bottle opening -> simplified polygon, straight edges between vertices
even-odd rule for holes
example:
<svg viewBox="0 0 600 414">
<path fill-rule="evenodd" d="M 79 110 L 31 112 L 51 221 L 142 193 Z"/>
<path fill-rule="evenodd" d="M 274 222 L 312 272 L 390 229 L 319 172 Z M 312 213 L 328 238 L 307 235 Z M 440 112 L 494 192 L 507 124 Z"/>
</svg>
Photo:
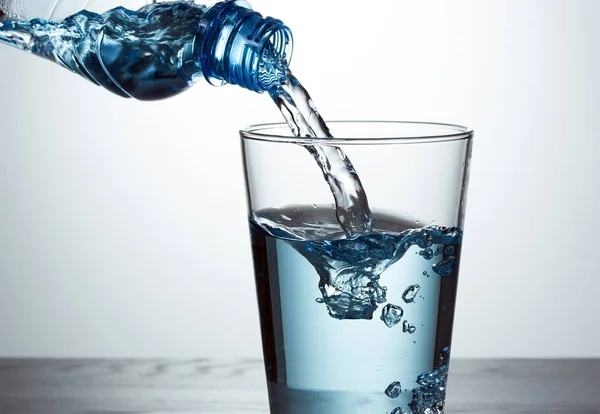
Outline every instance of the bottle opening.
<svg viewBox="0 0 600 414">
<path fill-rule="evenodd" d="M 246 78 L 240 85 L 259 92 L 268 91 L 275 87 L 278 87 L 286 78 L 286 71 L 290 64 L 293 48 L 291 31 L 279 21 L 268 17 L 263 21 L 263 25 L 258 29 L 259 31 L 255 38 L 258 42 L 257 46 L 249 46 L 252 50 L 247 53 L 246 58 L 244 74 Z"/>
<path fill-rule="evenodd" d="M 215 18 L 211 22 L 209 27 L 200 26 L 199 33 L 204 32 L 200 55 L 201 63 L 205 77 L 212 85 L 221 85 L 225 83 L 235 84 L 256 92 L 262 92 L 269 89 L 276 82 L 280 81 L 285 74 L 285 68 L 289 65 L 293 49 L 293 40 L 291 31 L 279 20 L 269 17 L 264 18 L 258 13 L 244 6 L 242 2 L 226 2 L 221 4 Z"/>
</svg>

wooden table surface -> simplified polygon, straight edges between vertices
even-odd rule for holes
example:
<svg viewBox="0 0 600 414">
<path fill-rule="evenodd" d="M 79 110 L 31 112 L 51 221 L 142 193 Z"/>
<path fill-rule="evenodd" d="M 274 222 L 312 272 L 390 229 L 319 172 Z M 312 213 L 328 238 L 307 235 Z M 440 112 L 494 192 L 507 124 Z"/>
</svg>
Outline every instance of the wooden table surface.
<svg viewBox="0 0 600 414">
<path fill-rule="evenodd" d="M 0 359 L 0 414 L 250 414 L 257 413 L 268 414 L 267 396 L 261 361 L 245 359 L 228 361 L 204 359 L 188 360 L 126 360 Z M 446 413 L 451 414 L 499 414 L 503 413 L 536 414 L 600 414 L 600 360 L 453 360 L 451 364 Z"/>
</svg>

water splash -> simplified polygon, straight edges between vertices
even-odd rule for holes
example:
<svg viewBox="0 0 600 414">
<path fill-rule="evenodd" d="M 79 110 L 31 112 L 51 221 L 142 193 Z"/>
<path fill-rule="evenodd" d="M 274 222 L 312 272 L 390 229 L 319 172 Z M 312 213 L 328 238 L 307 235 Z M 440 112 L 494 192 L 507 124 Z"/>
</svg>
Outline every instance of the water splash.
<svg viewBox="0 0 600 414">
<path fill-rule="evenodd" d="M 461 243 L 462 231 L 457 228 L 433 226 L 417 229 L 406 229 L 397 233 L 374 230 L 371 234 L 361 235 L 350 238 L 340 235 L 338 239 L 331 231 L 337 225 L 335 218 L 327 217 L 326 211 L 312 213 L 313 209 L 294 209 L 299 211 L 309 212 L 319 216 L 319 224 L 312 227 L 308 225 L 316 220 L 312 217 L 297 222 L 306 224 L 290 229 L 281 218 L 281 210 L 264 209 L 260 214 L 255 213 L 253 219 L 257 225 L 270 235 L 284 239 L 311 263 L 319 275 L 319 288 L 330 316 L 337 319 L 372 319 L 375 311 L 379 305 L 387 301 L 387 289 L 379 283 L 382 273 L 401 258 L 413 245 L 425 250 L 434 243 L 452 247 Z M 319 233 L 313 227 L 330 228 L 327 240 L 309 240 Z M 452 271 L 454 265 L 448 261 L 444 270 L 448 273 Z M 287 216 L 295 214 L 288 211 Z"/>
<path fill-rule="evenodd" d="M 450 351 L 449 346 L 442 350 L 438 359 L 439 368 L 423 373 L 418 376 L 416 381 L 420 386 L 412 390 L 412 400 L 409 405 L 413 414 L 443 414 L 446 393 Z"/>
</svg>

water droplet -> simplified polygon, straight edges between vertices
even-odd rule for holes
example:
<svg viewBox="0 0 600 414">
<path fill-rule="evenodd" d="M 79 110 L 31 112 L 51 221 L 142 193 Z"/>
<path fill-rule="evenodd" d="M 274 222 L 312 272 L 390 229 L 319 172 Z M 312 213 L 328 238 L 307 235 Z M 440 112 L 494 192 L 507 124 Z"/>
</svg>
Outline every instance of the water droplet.
<svg viewBox="0 0 600 414">
<path fill-rule="evenodd" d="M 423 275 L 427 275 L 427 271 L 425 271 L 424 270 Z"/>
<path fill-rule="evenodd" d="M 402 391 L 401 383 L 398 381 L 394 381 L 386 388 L 385 393 L 388 397 L 394 399 L 398 397 Z"/>
<path fill-rule="evenodd" d="M 418 224 L 420 223 L 420 220 L 417 220 L 415 221 L 417 225 Z"/>
<path fill-rule="evenodd" d="M 324 303 L 324 302 L 323 298 L 317 298 L 316 297 L 315 302 L 320 303 Z"/>
<path fill-rule="evenodd" d="M 313 208 L 316 209 L 317 209 L 317 205 L 315 204 L 313 204 Z"/>
</svg>

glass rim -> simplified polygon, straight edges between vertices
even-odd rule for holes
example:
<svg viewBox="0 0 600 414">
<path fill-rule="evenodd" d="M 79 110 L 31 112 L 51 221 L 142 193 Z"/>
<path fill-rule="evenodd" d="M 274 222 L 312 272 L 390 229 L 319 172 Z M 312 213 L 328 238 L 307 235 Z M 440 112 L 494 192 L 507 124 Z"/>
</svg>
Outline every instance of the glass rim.
<svg viewBox="0 0 600 414">
<path fill-rule="evenodd" d="M 440 134 L 424 134 L 420 135 L 404 134 L 389 134 L 379 137 L 341 137 L 337 135 L 333 138 L 314 137 L 299 137 L 269 133 L 265 131 L 283 128 L 289 130 L 288 125 L 284 122 L 266 123 L 251 125 L 239 131 L 241 139 L 278 143 L 288 143 L 308 145 L 356 145 L 428 143 L 463 140 L 471 139 L 475 132 L 468 127 L 447 123 L 416 121 L 365 120 L 354 120 L 350 121 L 338 120 L 326 121 L 327 125 L 343 124 L 404 125 L 410 125 L 422 127 L 433 127 L 440 128 Z"/>
</svg>

